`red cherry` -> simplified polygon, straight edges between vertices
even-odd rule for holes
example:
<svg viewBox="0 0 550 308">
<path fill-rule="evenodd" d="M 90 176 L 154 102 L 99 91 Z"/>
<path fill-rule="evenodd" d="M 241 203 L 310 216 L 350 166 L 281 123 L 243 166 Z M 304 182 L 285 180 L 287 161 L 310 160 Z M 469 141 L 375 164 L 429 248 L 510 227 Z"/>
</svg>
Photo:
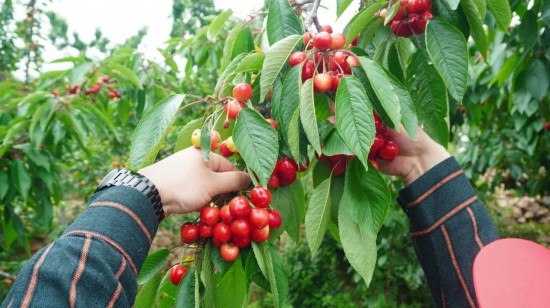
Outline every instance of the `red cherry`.
<svg viewBox="0 0 550 308">
<path fill-rule="evenodd" d="M 234 219 L 238 219 L 245 218 L 249 215 L 251 208 L 249 202 L 247 198 L 242 196 L 239 196 L 232 199 L 229 204 L 229 208 L 231 215 Z"/>
<path fill-rule="evenodd" d="M 397 144 L 394 141 L 388 140 L 385 145 L 379 150 L 378 155 L 381 159 L 390 162 L 394 160 L 398 153 L 399 149 Z"/>
<path fill-rule="evenodd" d="M 329 162 L 329 166 L 333 174 L 333 175 L 337 176 L 342 174 L 346 171 L 347 167 L 346 161 L 345 159 L 341 159 L 343 160 L 335 161 L 332 160 Z"/>
<path fill-rule="evenodd" d="M 386 141 L 386 137 L 381 134 L 376 134 L 374 140 L 373 144 L 371 147 L 370 151 L 376 151 L 383 147 Z"/>
<path fill-rule="evenodd" d="M 332 57 L 337 64 L 341 66 L 347 63 L 346 60 L 348 56 L 347 52 L 341 51 L 335 51 Z"/>
<path fill-rule="evenodd" d="M 390 27 L 393 33 L 397 36 L 408 37 L 412 36 L 413 33 L 409 24 L 409 20 L 402 20 L 400 21 L 393 21 L 390 23 Z"/>
<path fill-rule="evenodd" d="M 547 131 L 550 131 L 550 122 L 547 122 L 549 123 L 545 123 L 543 126 L 543 129 Z"/>
<path fill-rule="evenodd" d="M 251 242 L 251 236 L 234 236 L 232 240 L 232 241 L 237 247 L 241 248 L 245 248 L 249 246 Z"/>
<path fill-rule="evenodd" d="M 110 77 L 106 75 L 102 77 L 102 81 L 105 83 L 111 82 L 110 81 Z"/>
<path fill-rule="evenodd" d="M 313 35 L 311 33 L 307 32 L 303 35 L 303 40 L 305 47 L 306 45 L 308 50 L 312 48 L 313 47 L 310 43 L 313 38 Z"/>
<path fill-rule="evenodd" d="M 424 12 L 429 10 L 431 5 L 430 0 L 410 0 L 408 4 L 405 8 L 410 13 L 415 13 L 420 14 Z"/>
<path fill-rule="evenodd" d="M 188 271 L 187 268 L 180 264 L 177 264 L 172 267 L 170 271 L 170 281 L 175 285 L 179 285 L 179 284 L 181 280 L 185 275 Z"/>
<path fill-rule="evenodd" d="M 243 82 L 238 84 L 233 88 L 233 97 L 239 102 L 244 102 L 248 100 L 252 97 L 252 90 L 251 86 L 247 83 Z"/>
<path fill-rule="evenodd" d="M 289 63 L 291 67 L 293 67 L 303 62 L 307 58 L 307 54 L 305 52 L 299 51 L 295 51 L 297 52 L 292 53 L 289 59 Z"/>
<path fill-rule="evenodd" d="M 252 226 L 253 227 L 259 229 L 264 227 L 268 225 L 269 219 L 269 215 L 268 211 L 264 208 L 253 208 L 249 216 L 249 221 Z"/>
<path fill-rule="evenodd" d="M 310 164 L 310 162 L 309 158 L 306 158 L 306 163 L 303 165 L 299 165 L 298 168 L 298 170 L 296 171 L 301 172 L 305 172 L 308 168 Z"/>
<path fill-rule="evenodd" d="M 251 237 L 254 242 L 262 242 L 266 241 L 269 237 L 269 233 L 270 229 L 268 225 L 264 226 L 266 227 L 256 229 L 252 229 L 251 233 Z"/>
<path fill-rule="evenodd" d="M 343 160 L 347 157 L 343 154 L 338 154 L 336 155 L 330 156 L 328 157 L 329 161 L 336 162 L 338 162 Z"/>
<path fill-rule="evenodd" d="M 331 49 L 335 50 L 340 49 L 344 47 L 346 42 L 346 37 L 344 34 L 338 33 L 335 33 L 331 34 L 332 39 L 331 48 Z"/>
<path fill-rule="evenodd" d="M 216 130 L 212 130 L 210 133 L 211 143 L 211 151 L 213 151 L 217 150 L 219 146 L 220 134 Z"/>
<path fill-rule="evenodd" d="M 216 240 L 221 243 L 224 243 L 230 240 L 232 235 L 230 226 L 227 224 L 223 222 L 221 222 L 214 227 L 213 232 L 214 240 Z"/>
<path fill-rule="evenodd" d="M 337 91 L 339 84 L 340 81 L 343 76 L 342 74 L 336 74 L 336 75 L 332 77 L 332 82 L 331 89 L 333 92 L 337 92 Z"/>
<path fill-rule="evenodd" d="M 257 186 L 252 189 L 250 197 L 253 204 L 258 207 L 263 208 L 268 207 L 271 202 L 271 194 L 269 190 L 263 187 L 259 186 Z"/>
<path fill-rule="evenodd" d="M 278 211 L 273 209 L 274 210 L 268 210 L 269 218 L 269 220 L 268 225 L 270 230 L 275 230 L 279 228 L 281 226 L 282 222 L 282 218 Z"/>
<path fill-rule="evenodd" d="M 182 242 L 186 244 L 192 244 L 196 242 L 198 240 L 199 236 L 199 229 L 197 225 L 186 223 L 181 226 L 180 231 L 180 237 Z"/>
<path fill-rule="evenodd" d="M 234 154 L 227 146 L 226 142 L 224 140 L 220 145 L 219 149 L 222 156 L 227 158 L 232 156 Z"/>
<path fill-rule="evenodd" d="M 230 210 L 228 205 L 225 205 L 221 207 L 220 212 L 220 217 L 223 222 L 227 224 L 231 224 L 233 220 L 233 218 L 231 215 Z"/>
<path fill-rule="evenodd" d="M 225 261 L 230 262 L 234 261 L 238 256 L 239 254 L 239 247 L 236 246 L 230 243 L 223 243 L 220 247 L 220 252 L 221 256 Z"/>
<path fill-rule="evenodd" d="M 325 73 L 321 74 L 318 74 L 314 76 L 314 88 L 315 92 L 319 93 L 323 93 L 328 91 L 331 90 L 332 86 L 332 78 L 329 74 Z"/>
<path fill-rule="evenodd" d="M 220 247 L 222 243 L 218 238 L 214 237 L 213 236 L 212 241 L 213 245 L 217 247 Z"/>
<path fill-rule="evenodd" d="M 350 44 L 352 47 L 355 46 L 357 46 L 358 40 L 360 36 L 358 34 Z"/>
<path fill-rule="evenodd" d="M 200 238 L 204 238 L 203 239 L 211 237 L 213 233 L 213 227 L 201 223 L 199 226 L 199 230 Z"/>
<path fill-rule="evenodd" d="M 54 90 L 50 93 L 55 97 L 58 97 L 59 95 L 59 91 L 58 90 Z"/>
<path fill-rule="evenodd" d="M 279 177 L 279 181 L 281 186 L 287 186 L 291 185 L 295 182 L 297 178 L 296 173 L 293 174 L 285 176 L 281 176 Z"/>
<path fill-rule="evenodd" d="M 244 219 L 238 219 L 234 221 L 233 221 L 231 225 L 231 232 L 233 236 L 249 236 L 251 227 L 249 221 Z"/>
<path fill-rule="evenodd" d="M 381 129 L 383 125 L 383 124 L 378 114 L 376 113 L 374 113 L 374 122 L 376 131 L 379 132 Z"/>
<path fill-rule="evenodd" d="M 304 81 L 309 79 L 313 77 L 315 69 L 314 66 L 313 62 L 308 60 L 309 61 L 306 61 L 302 68 L 302 81 Z"/>
<path fill-rule="evenodd" d="M 267 118 L 266 121 L 270 123 L 273 127 L 276 131 L 277 129 L 277 123 L 274 119 L 270 118 Z"/>
<path fill-rule="evenodd" d="M 369 160 L 376 170 L 379 170 L 379 166 L 377 161 L 373 159 L 369 159 Z"/>
<path fill-rule="evenodd" d="M 218 208 L 216 207 L 210 206 L 206 206 L 208 207 L 203 208 L 200 213 L 200 219 L 201 223 L 210 226 L 214 226 L 218 223 L 220 218 L 220 214 Z"/>
<path fill-rule="evenodd" d="M 405 16 L 405 9 L 403 5 L 400 5 L 400 6 L 396 13 L 392 19 L 391 21 L 401 21 Z"/>
<path fill-rule="evenodd" d="M 275 174 L 271 176 L 268 182 L 268 187 L 274 189 L 279 187 L 279 177 Z"/>
<path fill-rule="evenodd" d="M 332 27 L 329 25 L 322 25 L 320 28 L 321 33 L 323 31 L 330 33 L 328 34 L 331 34 L 333 33 Z"/>
<path fill-rule="evenodd" d="M 225 104 L 224 108 L 226 113 L 230 119 L 235 120 L 239 114 L 241 110 L 241 109 L 245 108 L 244 104 L 240 103 L 236 100 L 235 99 L 231 99 Z"/>
<path fill-rule="evenodd" d="M 346 62 L 352 67 L 356 66 L 360 66 L 360 63 L 357 57 L 353 55 L 351 55 L 347 57 Z"/>
<path fill-rule="evenodd" d="M 294 174 L 295 176 L 297 169 L 297 165 L 295 161 L 290 158 L 287 157 L 278 162 L 276 166 L 276 171 L 279 177 L 290 176 Z"/>
<path fill-rule="evenodd" d="M 320 51 L 324 51 L 330 48 L 332 43 L 332 38 L 328 32 L 324 31 L 316 34 L 313 40 L 313 44 L 316 49 Z"/>
</svg>

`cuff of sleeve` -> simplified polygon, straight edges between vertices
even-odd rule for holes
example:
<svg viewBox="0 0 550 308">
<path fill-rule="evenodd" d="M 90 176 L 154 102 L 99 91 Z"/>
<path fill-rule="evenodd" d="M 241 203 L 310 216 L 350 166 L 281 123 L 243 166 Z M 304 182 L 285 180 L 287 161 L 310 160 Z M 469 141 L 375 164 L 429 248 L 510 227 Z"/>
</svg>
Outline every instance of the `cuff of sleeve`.
<svg viewBox="0 0 550 308">
<path fill-rule="evenodd" d="M 114 186 L 94 194 L 90 200 L 88 207 L 66 231 L 65 235 L 88 235 L 102 239 L 120 252 L 130 263 L 135 271 L 140 269 L 142 264 L 146 257 L 158 226 L 154 210 L 146 196 L 133 188 L 121 186 Z"/>
<path fill-rule="evenodd" d="M 430 232 L 430 228 L 436 227 L 454 214 L 475 201 L 476 197 L 475 193 L 459 164 L 454 157 L 450 157 L 432 168 L 419 178 L 408 186 L 399 192 L 398 202 L 409 217 L 411 231 L 414 235 L 415 233 Z"/>
</svg>

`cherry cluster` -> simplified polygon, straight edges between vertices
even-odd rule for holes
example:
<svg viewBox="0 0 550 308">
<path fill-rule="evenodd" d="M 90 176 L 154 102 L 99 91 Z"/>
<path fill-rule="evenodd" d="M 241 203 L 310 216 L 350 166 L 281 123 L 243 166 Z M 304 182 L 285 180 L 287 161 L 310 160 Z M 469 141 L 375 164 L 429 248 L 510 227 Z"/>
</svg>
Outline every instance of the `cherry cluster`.
<svg viewBox="0 0 550 308">
<path fill-rule="evenodd" d="M 227 118 L 224 124 L 224 128 L 229 128 L 229 119 L 234 120 L 238 117 L 239 114 L 242 109 L 246 108 L 244 102 L 250 99 L 253 95 L 253 91 L 250 85 L 246 82 L 242 82 L 234 86 L 232 93 L 233 93 L 233 98 L 228 100 L 225 104 L 224 107 Z M 277 130 L 277 122 L 270 118 L 265 119 Z"/>
<path fill-rule="evenodd" d="M 305 33 L 303 39 L 307 50 L 314 49 L 314 52 L 308 55 L 305 51 L 297 51 L 292 54 L 289 59 L 289 64 L 293 67 L 303 62 L 302 71 L 302 81 L 313 78 L 314 90 L 319 93 L 331 91 L 336 92 L 341 78 L 352 73 L 352 67 L 360 65 L 359 61 L 355 55 L 344 49 L 346 41 L 346 35 L 339 33 L 334 33 L 330 25 L 325 25 L 320 28 L 321 31 L 314 36 L 310 32 Z M 351 44 L 353 47 L 357 42 L 357 38 Z"/>
<path fill-rule="evenodd" d="M 270 231 L 278 229 L 282 223 L 282 218 L 278 211 L 268 208 L 271 202 L 271 194 L 269 190 L 260 186 L 253 188 L 250 194 L 250 200 L 244 196 L 239 196 L 234 198 L 227 204 L 218 209 L 216 206 L 208 206 L 202 209 L 200 213 L 200 221 L 198 224 L 186 223 L 181 226 L 181 241 L 186 244 L 193 244 L 199 241 L 199 239 L 205 240 L 211 238 L 215 246 L 219 247 L 221 256 L 224 260 L 229 262 L 233 261 L 238 257 L 240 249 L 248 247 L 252 241 L 257 242 L 263 242 L 268 239 Z M 254 207 L 250 206 L 251 201 Z"/>
<path fill-rule="evenodd" d="M 431 4 L 430 0 L 401 0 L 399 8 L 397 12 L 390 22 L 390 26 L 393 33 L 398 36 L 408 37 L 421 34 L 425 31 L 428 20 L 434 17 L 430 11 Z"/>
<path fill-rule="evenodd" d="M 214 151 L 218 149 L 220 144 L 219 143 L 220 137 L 221 139 L 219 132 L 215 130 L 210 131 L 211 147 L 211 151 Z M 191 137 L 191 141 L 194 147 L 198 149 L 201 149 L 201 141 L 200 143 L 201 135 L 201 130 L 199 129 L 195 129 L 197 130 L 194 130 Z"/>
<path fill-rule="evenodd" d="M 297 176 L 297 172 L 302 172 L 306 171 L 309 165 L 309 160 L 306 161 L 305 165 L 299 165 L 292 159 L 287 157 L 280 160 L 276 163 L 274 170 L 270 178 L 268 183 L 268 187 L 274 189 L 280 186 L 288 186 L 292 184 L 296 181 Z"/>
<path fill-rule="evenodd" d="M 377 168 L 376 159 L 380 159 L 388 162 L 392 162 L 398 154 L 399 150 L 397 143 L 390 139 L 387 133 L 388 129 L 383 123 L 378 115 L 375 112 L 374 118 L 376 133 L 373 144 L 371 147 L 369 154 L 369 158 L 375 167 Z"/>
</svg>

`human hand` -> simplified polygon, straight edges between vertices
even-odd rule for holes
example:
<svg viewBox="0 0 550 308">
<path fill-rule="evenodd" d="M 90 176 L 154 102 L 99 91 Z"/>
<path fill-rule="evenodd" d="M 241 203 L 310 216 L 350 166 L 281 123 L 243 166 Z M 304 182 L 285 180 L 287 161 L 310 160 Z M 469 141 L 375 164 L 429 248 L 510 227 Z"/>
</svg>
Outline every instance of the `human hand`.
<svg viewBox="0 0 550 308">
<path fill-rule="evenodd" d="M 226 159 L 212 152 L 208 161 L 204 161 L 201 151 L 192 147 L 189 147 L 170 156 L 154 164 L 139 170 L 139 173 L 145 176 L 153 182 L 159 191 L 165 215 L 186 213 L 197 211 L 209 202 L 216 195 L 237 191 L 246 188 L 251 183 L 248 174 L 240 171 Z"/>
<path fill-rule="evenodd" d="M 381 172 L 387 174 L 401 177 L 405 185 L 409 185 L 430 169 L 450 156 L 446 149 L 433 140 L 419 127 L 416 133 L 416 140 L 412 140 L 402 128 L 399 133 L 389 129 L 387 133 L 389 139 L 395 141 L 399 147 L 399 153 L 392 162 L 378 161 L 379 167 Z"/>
</svg>

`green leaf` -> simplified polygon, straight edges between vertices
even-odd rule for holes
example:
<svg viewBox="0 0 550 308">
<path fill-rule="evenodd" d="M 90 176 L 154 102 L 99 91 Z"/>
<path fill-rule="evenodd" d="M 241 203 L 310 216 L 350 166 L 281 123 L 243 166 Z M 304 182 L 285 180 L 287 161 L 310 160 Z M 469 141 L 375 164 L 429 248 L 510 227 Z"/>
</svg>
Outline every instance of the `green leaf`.
<svg viewBox="0 0 550 308">
<path fill-rule="evenodd" d="M 448 115 L 448 99 L 444 83 L 437 71 L 432 64 L 428 63 L 429 59 L 425 51 L 419 49 L 414 56 L 408 70 L 407 83 L 415 105 L 419 123 L 422 125 L 425 132 L 436 141 L 445 147 L 447 146 L 449 137 L 449 129 L 445 119 Z"/>
<path fill-rule="evenodd" d="M 331 177 L 329 177 L 316 187 L 309 201 L 305 217 L 305 232 L 309 247 L 311 251 L 312 258 L 314 257 L 324 238 L 330 217 L 331 201 L 330 197 Z"/>
<path fill-rule="evenodd" d="M 235 74 L 251 72 L 257 72 L 261 70 L 263 66 L 264 58 L 265 60 L 265 55 L 260 53 L 251 53 L 247 55 L 239 62 L 233 73 Z"/>
<path fill-rule="evenodd" d="M 344 191 L 338 212 L 338 223 L 342 245 L 347 258 L 352 266 L 360 275 L 369 286 L 376 263 L 376 235 L 382 225 L 390 204 L 390 193 L 385 181 L 375 168 L 371 168 L 367 171 L 359 166 L 358 160 L 352 160 L 347 169 L 345 183 Z"/>
<path fill-rule="evenodd" d="M 340 17 L 342 14 L 348 7 L 352 2 L 354 0 L 337 0 L 337 17 Z"/>
<path fill-rule="evenodd" d="M 287 60 L 296 47 L 302 40 L 302 35 L 291 35 L 279 41 L 270 47 L 266 54 L 262 71 L 260 78 L 261 93 L 260 97 L 260 101 L 263 101 L 283 67 L 287 64 Z"/>
<path fill-rule="evenodd" d="M 229 64 L 233 58 L 232 55 L 235 42 L 239 34 L 244 27 L 246 27 L 246 24 L 240 23 L 238 23 L 230 32 L 224 44 L 223 53 L 220 66 L 220 72 L 224 72 Z"/>
<path fill-rule="evenodd" d="M 454 11 L 455 10 L 457 9 L 459 4 L 460 4 L 460 0 L 444 0 L 450 9 Z"/>
<path fill-rule="evenodd" d="M 463 9 L 467 19 L 470 26 L 470 31 L 473 38 L 480 52 L 484 58 L 487 56 L 488 45 L 487 38 L 485 31 L 483 27 L 483 23 L 485 18 L 485 10 L 481 11 L 479 7 L 481 1 L 484 9 L 485 9 L 485 0 L 461 0 L 461 6 Z"/>
<path fill-rule="evenodd" d="M 300 239 L 300 225 L 304 218 L 305 210 L 304 193 L 300 183 L 298 183 L 288 187 L 280 187 L 276 190 L 272 191 L 272 198 L 271 207 L 277 210 L 281 214 L 282 220 L 282 226 L 277 230 L 269 231 L 276 234 L 280 232 L 279 230 L 286 230 L 290 237 L 294 239 L 297 243 Z"/>
<path fill-rule="evenodd" d="M 538 17 L 537 18 L 537 13 L 533 12 L 533 10 L 528 10 L 524 15 L 519 26 L 517 28 L 517 34 L 521 43 L 525 46 L 526 49 L 530 49 L 534 47 L 539 37 L 539 30 L 537 21 Z"/>
<path fill-rule="evenodd" d="M 240 31 L 236 38 L 232 49 L 231 58 L 235 58 L 237 55 L 249 53 L 249 52 L 254 50 L 254 41 L 252 33 L 250 27 L 247 26 Z"/>
<path fill-rule="evenodd" d="M 211 258 L 211 253 L 213 245 L 211 241 L 209 241 L 202 252 L 202 266 L 201 273 L 200 277 L 205 289 L 203 299 L 204 303 L 204 307 L 209 308 L 214 307 L 215 294 L 216 288 L 215 278 L 214 265 Z"/>
<path fill-rule="evenodd" d="M 508 0 L 487 0 L 488 7 L 493 14 L 495 18 L 496 23 L 499 30 L 505 33 L 508 33 L 508 27 L 511 21 L 512 15 L 510 7 Z"/>
<path fill-rule="evenodd" d="M 284 307 L 288 293 L 288 283 L 281 260 L 276 250 L 267 243 L 257 243 L 253 242 L 252 245 L 255 257 L 262 272 L 269 282 L 275 307 Z"/>
<path fill-rule="evenodd" d="M 178 135 L 174 152 L 177 152 L 186 148 L 192 146 L 191 137 L 194 130 L 199 129 L 202 127 L 202 118 L 198 118 L 200 119 L 196 119 L 192 120 L 182 127 L 181 131 Z"/>
<path fill-rule="evenodd" d="M 8 191 L 9 187 L 9 185 L 0 185 L 0 200 L 2 200 L 6 195 Z M 0 183 L 8 183 L 8 174 L 2 170 L 0 170 Z"/>
<path fill-rule="evenodd" d="M 280 101 L 277 105 L 272 107 L 278 109 L 273 113 L 278 116 L 276 119 L 278 124 L 279 130 L 281 133 L 282 139 L 292 148 L 289 138 L 290 131 L 292 131 L 294 138 L 300 137 L 295 133 L 299 133 L 299 116 L 298 118 L 298 122 L 296 122 L 295 115 L 299 107 L 302 83 L 301 76 L 302 65 L 297 65 L 290 70 L 283 81 L 281 97 Z M 298 139 L 294 139 L 296 142 Z"/>
<path fill-rule="evenodd" d="M 548 92 L 549 82 L 550 84 L 549 78 L 548 71 L 544 63 L 540 60 L 534 60 L 531 64 L 527 69 L 526 76 L 526 87 L 533 97 L 540 101 L 547 96 Z"/>
<path fill-rule="evenodd" d="M 235 261 L 234 261 L 229 269 L 223 276 L 216 289 L 215 298 L 216 307 L 241 308 L 245 305 L 245 301 L 247 296 L 247 290 L 245 274 L 240 257 Z"/>
<path fill-rule="evenodd" d="M 387 73 L 379 64 L 365 57 L 359 57 L 361 65 L 368 78 L 368 80 L 381 105 L 381 106 L 391 122 L 385 123 L 394 129 L 399 129 L 401 121 L 401 106 L 400 101 Z"/>
<path fill-rule="evenodd" d="M 325 140 L 323 149 L 323 154 L 327 156 L 332 156 L 340 154 L 352 155 L 353 153 L 342 139 L 337 130 L 332 130 L 328 136 Z"/>
<path fill-rule="evenodd" d="M 406 75 L 409 63 L 411 62 L 412 57 L 416 50 L 416 48 L 410 39 L 405 38 L 401 37 L 397 37 L 395 41 L 395 46 L 398 56 L 399 61 L 401 68 L 405 75 Z"/>
<path fill-rule="evenodd" d="M 359 34 L 363 31 L 363 30 L 375 16 L 375 13 L 387 5 L 385 2 L 376 2 L 364 8 L 355 15 L 346 26 L 344 32 L 347 38 L 346 45 L 350 44 L 355 38 Z"/>
<path fill-rule="evenodd" d="M 217 16 L 214 19 L 208 28 L 207 34 L 207 38 L 214 43 L 218 35 L 223 28 L 224 25 L 228 19 L 229 19 L 233 12 L 231 9 L 229 9 L 222 12 Z"/>
<path fill-rule="evenodd" d="M 10 175 L 12 175 L 11 181 L 15 186 L 15 187 L 19 192 L 24 201 L 26 200 L 29 194 L 31 187 L 32 181 L 31 176 L 24 163 L 21 159 L 17 159 L 12 161 L 11 169 Z"/>
<path fill-rule="evenodd" d="M 247 108 L 242 110 L 239 114 L 233 133 L 235 144 L 246 164 L 258 177 L 261 184 L 265 187 L 273 171 L 278 156 L 279 146 L 277 134 L 273 128 L 260 114 L 253 110 Z"/>
<path fill-rule="evenodd" d="M 519 59 L 519 53 L 515 51 L 512 55 L 507 57 L 504 62 L 497 74 L 496 73 L 492 79 L 491 78 L 490 86 L 497 82 L 499 87 L 502 87 L 505 83 L 507 79 L 511 76 L 516 67 L 516 65 Z"/>
<path fill-rule="evenodd" d="M 138 284 L 142 284 L 146 283 L 156 274 L 162 269 L 166 262 L 170 253 L 170 251 L 166 249 L 162 249 L 148 255 L 143 264 L 139 273 L 137 280 Z"/>
<path fill-rule="evenodd" d="M 287 142 L 291 153 L 295 161 L 300 161 L 300 112 L 296 109 L 293 114 L 288 126 L 288 133 Z M 284 126 L 283 129 L 284 131 Z"/>
<path fill-rule="evenodd" d="M 139 291 L 136 297 L 135 302 L 135 308 L 149 308 L 154 306 L 155 301 L 160 284 L 163 277 L 163 273 L 156 273 Z"/>
<path fill-rule="evenodd" d="M 191 269 L 187 273 L 182 279 L 178 287 L 175 308 L 183 308 L 194 307 L 196 303 L 195 300 L 195 274 L 196 276 L 195 270 Z"/>
<path fill-rule="evenodd" d="M 417 113 L 411 95 L 402 83 L 393 76 L 390 75 L 390 82 L 395 90 L 398 98 L 400 102 L 401 110 L 401 120 L 404 127 L 408 134 L 413 140 L 416 139 L 416 130 L 418 123 Z"/>
<path fill-rule="evenodd" d="M 281 40 L 291 35 L 301 35 L 303 32 L 302 26 L 298 17 L 291 6 L 289 0 L 269 0 L 269 6 L 267 20 L 267 34 L 270 46 Z"/>
<path fill-rule="evenodd" d="M 208 161 L 210 157 L 211 149 L 211 136 L 210 138 L 211 132 L 210 125 L 206 124 L 202 126 L 200 137 L 200 143 L 201 151 L 204 161 Z"/>
<path fill-rule="evenodd" d="M 434 16 L 444 19 L 451 24 L 459 29 L 462 33 L 464 37 L 469 37 L 470 33 L 470 28 L 462 7 L 459 6 L 451 9 L 446 1 L 447 0 L 432 0 L 432 5 L 431 10 Z M 455 2 L 458 6 L 459 2 L 459 1 Z"/>
<path fill-rule="evenodd" d="M 357 156 L 359 160 L 363 163 L 365 168 L 368 168 L 368 154 L 373 143 L 375 134 L 374 119 L 371 104 L 360 82 L 353 76 L 345 76 L 340 81 L 336 95 L 336 120 L 338 132 L 346 144 Z"/>
<path fill-rule="evenodd" d="M 425 37 L 428 53 L 435 67 L 443 79 L 446 86 L 451 96 L 460 101 L 463 97 L 466 89 L 468 69 L 468 55 L 466 42 L 460 31 L 441 19 L 436 18 L 429 21 L 428 24 Z"/>
<path fill-rule="evenodd" d="M 121 65 L 115 64 L 111 64 L 108 66 L 111 70 L 110 74 L 121 81 L 124 81 L 129 83 L 133 85 L 138 89 L 142 89 L 142 85 L 138 77 L 135 72 L 128 68 Z"/>
<path fill-rule="evenodd" d="M 91 69 L 93 67 L 93 63 L 89 62 L 85 62 L 76 66 L 71 70 L 71 74 L 69 80 L 70 85 L 73 87 L 81 82 L 85 79 L 86 75 Z"/>
<path fill-rule="evenodd" d="M 317 118 L 316 114 L 314 96 L 313 79 L 309 79 L 304 82 L 301 92 L 299 111 L 300 109 L 300 119 L 306 135 L 310 143 L 313 148 L 317 153 L 321 153 L 321 148 L 319 136 L 319 130 L 317 122 Z"/>
<path fill-rule="evenodd" d="M 175 298 L 177 290 L 177 286 L 174 285 L 170 280 L 170 271 L 167 271 L 164 275 L 161 281 L 157 291 L 155 302 L 157 307 L 161 308 L 168 307 L 173 307 L 175 302 Z"/>
<path fill-rule="evenodd" d="M 169 96 L 157 104 L 145 114 L 138 124 L 133 134 L 128 163 L 128 167 L 132 170 L 136 171 L 154 162 L 156 156 L 169 131 L 168 129 L 176 115 L 179 107 L 186 95 L 178 94 Z"/>
</svg>

